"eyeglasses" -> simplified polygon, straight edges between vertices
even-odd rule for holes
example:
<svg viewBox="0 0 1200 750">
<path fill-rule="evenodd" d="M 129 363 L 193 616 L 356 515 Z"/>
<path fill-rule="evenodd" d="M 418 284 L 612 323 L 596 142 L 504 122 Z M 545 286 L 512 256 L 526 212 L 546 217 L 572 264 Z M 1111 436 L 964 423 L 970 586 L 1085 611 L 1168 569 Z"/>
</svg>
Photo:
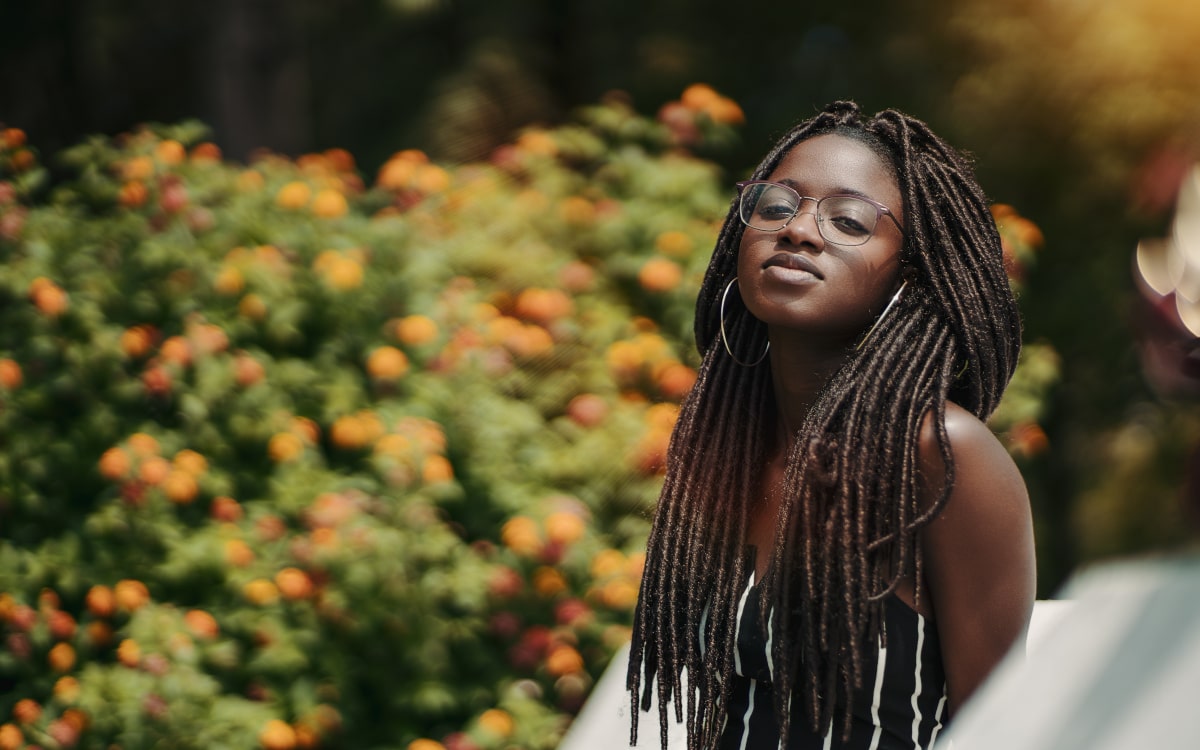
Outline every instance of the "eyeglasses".
<svg viewBox="0 0 1200 750">
<path fill-rule="evenodd" d="M 903 234 L 903 229 L 893 213 L 886 206 L 862 197 L 847 195 L 830 195 L 819 199 L 803 196 L 787 185 L 765 181 L 745 181 L 736 183 L 739 190 L 739 215 L 745 226 L 764 231 L 778 231 L 785 227 L 799 214 L 802 203 L 807 200 L 815 201 L 815 216 L 820 234 L 828 242 L 844 246 L 862 245 L 872 237 L 880 216 L 886 214 Z"/>
</svg>

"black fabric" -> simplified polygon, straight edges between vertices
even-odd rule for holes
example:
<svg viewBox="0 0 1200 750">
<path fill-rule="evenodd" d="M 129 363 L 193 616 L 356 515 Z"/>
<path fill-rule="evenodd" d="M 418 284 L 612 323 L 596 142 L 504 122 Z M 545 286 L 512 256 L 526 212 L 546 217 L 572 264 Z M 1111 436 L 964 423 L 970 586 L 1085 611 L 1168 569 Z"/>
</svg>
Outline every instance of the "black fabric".
<svg viewBox="0 0 1200 750">
<path fill-rule="evenodd" d="M 839 724 L 831 737 L 821 737 L 809 730 L 802 712 L 796 707 L 791 722 L 788 750 L 909 750 L 929 747 L 939 733 L 945 714 L 945 677 L 936 627 L 895 596 L 886 599 L 885 616 L 887 644 L 880 683 L 878 650 L 869 653 L 864 668 L 864 684 L 853 697 L 851 736 L 843 743 Z M 718 750 L 774 750 L 779 744 L 778 724 L 775 717 L 771 667 L 767 647 L 767 638 L 760 617 L 760 586 L 752 582 L 742 599 L 737 637 L 737 657 L 729 707 Z M 877 682 L 879 690 L 879 705 L 875 706 Z"/>
</svg>

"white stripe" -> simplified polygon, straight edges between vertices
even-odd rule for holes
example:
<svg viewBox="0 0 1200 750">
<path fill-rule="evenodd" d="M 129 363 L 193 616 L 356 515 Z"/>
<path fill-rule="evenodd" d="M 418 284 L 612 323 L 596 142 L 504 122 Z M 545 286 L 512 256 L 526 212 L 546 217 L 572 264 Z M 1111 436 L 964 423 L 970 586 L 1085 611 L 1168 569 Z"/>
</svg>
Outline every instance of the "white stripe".
<svg viewBox="0 0 1200 750">
<path fill-rule="evenodd" d="M 792 717 L 791 709 L 794 693 L 789 693 L 787 708 L 787 715 Z M 783 750 L 782 739 L 781 737 L 777 746 L 777 750 Z"/>
<path fill-rule="evenodd" d="M 757 680 L 750 680 L 750 688 L 747 708 L 743 720 L 743 732 L 740 744 L 740 750 L 746 750 L 748 740 L 750 733 L 750 720 L 753 713 L 755 701 L 754 700 L 757 684 Z"/>
<path fill-rule="evenodd" d="M 773 612 L 773 607 L 767 614 L 767 628 L 766 657 L 769 677 L 772 682 L 774 681 L 774 674 L 772 650 L 773 632 L 772 618 Z"/>
<path fill-rule="evenodd" d="M 869 750 L 877 750 L 881 734 L 881 724 L 879 716 L 879 710 L 886 663 L 886 649 L 880 640 L 880 645 L 876 678 L 871 712 L 874 729 Z"/>
<path fill-rule="evenodd" d="M 751 571 L 748 584 L 739 602 L 735 621 L 734 646 L 734 661 L 735 671 L 739 674 L 741 674 L 740 650 L 737 645 L 740 632 L 740 628 L 745 604 L 751 588 L 754 584 L 754 571 Z"/>
<path fill-rule="evenodd" d="M 702 658 L 705 654 L 705 647 L 706 637 L 705 635 L 706 623 L 709 611 L 709 607 L 711 603 L 711 598 L 705 605 L 699 623 L 699 651 Z"/>
<path fill-rule="evenodd" d="M 939 701 L 935 715 L 935 724 L 933 729 L 929 746 L 929 750 L 933 748 L 938 734 L 943 725 L 941 720 L 943 715 L 944 709 L 947 699 L 947 690 L 944 683 L 942 690 L 942 695 Z"/>
<path fill-rule="evenodd" d="M 824 738 L 824 742 L 822 750 L 831 750 L 833 734 L 834 733 L 833 724 L 833 720 L 831 719 L 829 728 L 826 733 Z"/>
<path fill-rule="evenodd" d="M 925 633 L 925 620 L 918 612 L 917 617 L 917 640 L 914 690 L 911 699 L 911 704 L 914 716 L 912 726 L 912 741 L 915 748 L 920 748 L 919 739 L 919 734 L 922 715 L 918 703 L 918 699 L 922 691 L 922 652 Z"/>
</svg>

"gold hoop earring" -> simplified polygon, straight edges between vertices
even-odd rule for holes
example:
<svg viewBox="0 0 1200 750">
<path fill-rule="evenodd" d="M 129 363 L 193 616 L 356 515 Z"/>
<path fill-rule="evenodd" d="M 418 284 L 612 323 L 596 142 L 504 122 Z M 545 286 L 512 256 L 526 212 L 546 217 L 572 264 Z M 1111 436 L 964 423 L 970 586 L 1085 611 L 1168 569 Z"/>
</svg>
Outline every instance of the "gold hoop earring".
<svg viewBox="0 0 1200 750">
<path fill-rule="evenodd" d="M 720 322 L 720 334 L 723 345 L 731 359 L 736 363 L 745 367 L 754 367 L 764 360 L 770 348 L 770 342 L 768 339 L 766 347 L 760 357 L 752 363 L 746 363 L 738 359 L 733 353 L 729 343 L 725 328 L 725 310 L 726 300 L 730 289 L 737 280 L 737 277 L 733 277 L 723 291 L 719 308 Z"/>
<path fill-rule="evenodd" d="M 900 298 L 907 285 L 907 280 L 904 280 L 897 291 L 890 301 L 871 327 L 855 347 L 855 351 L 860 350 L 892 308 Z"/>
</svg>

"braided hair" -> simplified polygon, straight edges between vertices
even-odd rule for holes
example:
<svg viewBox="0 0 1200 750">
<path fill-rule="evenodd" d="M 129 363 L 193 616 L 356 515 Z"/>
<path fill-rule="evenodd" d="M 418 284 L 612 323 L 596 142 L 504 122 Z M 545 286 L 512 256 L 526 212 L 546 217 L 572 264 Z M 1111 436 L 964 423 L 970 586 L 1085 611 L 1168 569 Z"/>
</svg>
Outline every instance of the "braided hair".
<svg viewBox="0 0 1200 750">
<path fill-rule="evenodd" d="M 922 557 L 916 534 L 942 510 L 954 482 L 954 467 L 945 425 L 946 400 L 952 400 L 984 421 L 994 410 L 1015 369 L 1022 335 L 1018 310 L 1003 266 L 1000 239 L 986 199 L 966 157 L 934 134 L 924 122 L 890 109 L 867 119 L 852 102 L 836 102 L 787 133 L 767 155 L 750 179 L 765 179 L 796 144 L 820 134 L 839 134 L 869 145 L 894 172 L 903 200 L 905 238 L 900 260 L 909 289 L 858 349 L 852 351 L 815 400 L 787 456 L 776 532 L 762 598 L 763 618 L 772 632 L 776 711 L 783 747 L 787 746 L 794 697 L 811 731 L 824 735 L 839 718 L 844 737 L 850 729 L 849 697 L 863 683 L 864 655 L 881 633 L 884 600 L 905 576 L 914 577 L 921 597 Z M 636 742 L 638 707 L 649 710 L 656 680 L 662 745 L 667 745 L 668 705 L 674 703 L 675 722 L 686 721 L 688 750 L 711 746 L 719 734 L 729 697 L 738 601 L 751 561 L 744 543 L 776 413 L 769 367 L 739 365 L 719 342 L 721 293 L 734 277 L 743 230 L 734 201 L 723 225 L 697 299 L 695 333 L 702 360 L 695 386 L 685 400 L 670 442 L 666 474 L 648 541 L 646 563 L 635 616 L 627 681 L 634 711 L 631 741 Z M 755 364 L 768 345 L 766 326 L 739 304 L 726 312 L 725 331 L 738 361 Z M 924 419 L 931 417 L 947 481 L 937 498 L 921 501 L 918 480 L 919 439 Z"/>
</svg>

